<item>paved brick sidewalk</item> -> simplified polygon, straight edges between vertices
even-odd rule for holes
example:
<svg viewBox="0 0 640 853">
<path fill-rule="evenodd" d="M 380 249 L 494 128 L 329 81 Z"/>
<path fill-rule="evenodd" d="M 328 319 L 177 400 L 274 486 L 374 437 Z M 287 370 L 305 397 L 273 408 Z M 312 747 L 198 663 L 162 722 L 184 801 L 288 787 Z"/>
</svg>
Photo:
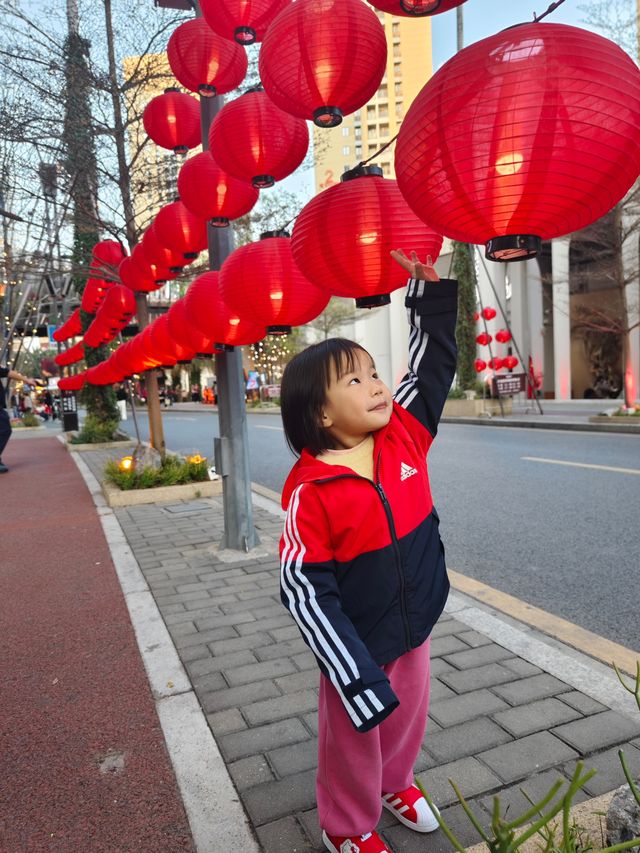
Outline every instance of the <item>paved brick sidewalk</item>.
<svg viewBox="0 0 640 853">
<path fill-rule="evenodd" d="M 115 512 L 174 641 L 264 852 L 323 851 L 317 824 L 314 787 L 317 725 L 316 714 L 318 673 L 316 664 L 279 599 L 276 548 L 283 522 L 256 497 L 255 521 L 262 539 L 261 555 L 232 559 L 216 551 L 223 527 L 221 499 L 212 499 L 119 509 Z M 462 596 L 452 594 L 447 611 L 434 630 L 431 718 L 416 770 L 462 842 L 469 845 L 477 841 L 447 780 L 455 779 L 483 824 L 489 821 L 492 796 L 498 792 L 513 816 L 529 807 L 519 788 L 539 798 L 559 776 L 568 779 L 579 758 L 599 771 L 580 797 L 596 796 L 623 783 L 616 750 L 623 744 L 633 772 L 640 772 L 640 719 L 610 708 L 575 687 L 576 678 L 558 678 L 466 623 Z M 452 849 L 440 831 L 427 839 L 410 832 L 385 814 L 379 826 L 394 851 L 438 853 Z M 104 450 L 81 454 L 97 478 L 107 455 Z"/>
</svg>

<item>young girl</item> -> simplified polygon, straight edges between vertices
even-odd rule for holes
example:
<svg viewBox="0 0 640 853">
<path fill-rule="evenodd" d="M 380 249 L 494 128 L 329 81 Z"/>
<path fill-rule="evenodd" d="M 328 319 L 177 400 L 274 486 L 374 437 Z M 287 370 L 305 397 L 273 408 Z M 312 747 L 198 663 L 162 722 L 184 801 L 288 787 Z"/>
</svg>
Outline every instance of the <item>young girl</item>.
<svg viewBox="0 0 640 853">
<path fill-rule="evenodd" d="M 438 279 L 428 257 L 426 265 L 400 251 L 391 254 L 411 275 L 405 303 L 411 325 L 408 372 L 393 397 L 379 376 L 372 358 L 358 343 L 335 338 L 312 346 L 295 356 L 285 369 L 281 389 L 281 410 L 287 442 L 299 456 L 283 489 L 283 507 L 288 510 L 281 545 L 281 596 L 320 666 L 317 799 L 324 844 L 331 853 L 390 853 L 375 829 L 384 806 L 401 822 L 419 832 L 431 832 L 439 825 L 413 780 L 413 767 L 425 733 L 429 693 L 429 636 L 443 609 L 449 589 L 436 515 L 430 492 L 426 460 L 455 371 L 456 282 Z"/>
</svg>

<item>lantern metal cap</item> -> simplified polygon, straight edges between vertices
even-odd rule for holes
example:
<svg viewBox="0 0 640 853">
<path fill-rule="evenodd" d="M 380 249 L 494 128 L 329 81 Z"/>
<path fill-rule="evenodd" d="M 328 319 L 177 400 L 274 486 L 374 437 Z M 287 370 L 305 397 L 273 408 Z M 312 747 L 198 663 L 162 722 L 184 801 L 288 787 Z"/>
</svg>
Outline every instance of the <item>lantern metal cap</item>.
<svg viewBox="0 0 640 853">
<path fill-rule="evenodd" d="M 178 92 L 182 91 L 178 87 L 174 86 L 169 86 L 171 87 L 167 87 L 163 90 L 164 94 L 172 93 L 173 92 Z"/>
<path fill-rule="evenodd" d="M 292 327 L 287 325 L 273 325 L 269 326 L 268 325 L 266 330 L 268 334 L 275 336 L 284 336 L 290 334 L 292 330 Z"/>
<path fill-rule="evenodd" d="M 266 231 L 260 234 L 260 240 L 271 238 L 282 238 L 280 237 L 290 238 L 290 233 L 283 229 L 276 230 Z"/>
<path fill-rule="evenodd" d="M 209 224 L 214 227 L 219 228 L 227 227 L 229 224 L 229 219 L 225 217 L 214 217 L 209 220 Z"/>
<path fill-rule="evenodd" d="M 197 252 L 185 252 L 184 254 L 183 252 L 183 257 L 187 260 L 194 260 L 198 257 L 199 253 Z"/>
<path fill-rule="evenodd" d="M 257 175 L 253 177 L 251 182 L 253 187 L 259 189 L 269 188 L 273 186 L 275 182 L 274 176 L 268 175 Z"/>
<path fill-rule="evenodd" d="M 217 342 L 213 345 L 215 349 L 220 350 L 224 352 L 233 352 L 235 346 Z"/>
<path fill-rule="evenodd" d="M 400 7 L 404 12 L 413 17 L 422 17 L 432 15 L 437 11 L 441 4 L 441 0 L 426 0 L 417 0 L 417 2 L 412 3 L 408 3 L 407 0 L 400 0 Z"/>
<path fill-rule="evenodd" d="M 381 177 L 385 176 L 382 169 L 379 165 L 358 165 L 352 169 L 346 170 L 341 176 L 339 181 L 344 182 L 357 178 L 369 176 Z"/>
<path fill-rule="evenodd" d="M 258 84 L 248 88 L 245 92 L 244 94 L 255 93 L 259 93 L 264 92 L 264 88 L 262 84 L 258 82 Z"/>
<path fill-rule="evenodd" d="M 198 90 L 199 94 L 203 97 L 208 98 L 215 97 L 217 93 L 217 90 L 215 86 L 211 84 L 203 84 L 205 83 L 199 85 Z"/>
<path fill-rule="evenodd" d="M 355 300 L 357 308 L 365 308 L 369 309 L 386 305 L 390 303 L 390 294 L 376 294 L 372 295 L 359 297 Z"/>
<path fill-rule="evenodd" d="M 536 257 L 541 248 L 541 238 L 536 235 L 514 235 L 497 236 L 486 242 L 485 257 L 490 260 L 498 262 L 506 262 L 521 261 Z"/>
<path fill-rule="evenodd" d="M 234 33 L 234 40 L 241 45 L 248 45 L 252 44 L 256 41 L 257 35 L 256 31 L 252 28 L 247 26 L 240 26 L 235 28 Z"/>
<path fill-rule="evenodd" d="M 313 113 L 313 120 L 315 125 L 322 128 L 330 128 L 335 127 L 341 124 L 343 119 L 343 113 L 339 107 L 331 106 L 321 106 L 323 107 L 316 108 Z"/>
</svg>

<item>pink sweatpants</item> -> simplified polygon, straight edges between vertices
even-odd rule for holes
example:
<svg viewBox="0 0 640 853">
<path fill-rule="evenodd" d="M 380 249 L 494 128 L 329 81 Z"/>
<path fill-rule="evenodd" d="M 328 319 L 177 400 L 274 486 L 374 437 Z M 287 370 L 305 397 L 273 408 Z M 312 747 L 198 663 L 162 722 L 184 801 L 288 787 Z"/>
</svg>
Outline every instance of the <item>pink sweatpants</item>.
<svg viewBox="0 0 640 853">
<path fill-rule="evenodd" d="M 328 678 L 322 675 L 320 680 L 318 766 L 316 786 L 320 826 L 330 835 L 352 836 L 363 835 L 376 827 L 381 815 L 381 794 L 403 790 L 413 783 L 413 768 L 425 733 L 429 702 L 430 641 L 383 667 L 401 704 L 378 726 L 365 733 L 356 732 L 338 694 Z"/>
</svg>

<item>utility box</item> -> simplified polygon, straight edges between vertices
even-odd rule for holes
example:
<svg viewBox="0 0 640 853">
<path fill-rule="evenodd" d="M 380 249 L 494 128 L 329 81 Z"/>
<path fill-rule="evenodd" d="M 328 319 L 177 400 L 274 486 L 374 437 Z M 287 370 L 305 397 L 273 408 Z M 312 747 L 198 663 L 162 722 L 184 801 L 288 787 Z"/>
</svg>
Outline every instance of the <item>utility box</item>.
<svg viewBox="0 0 640 853">
<path fill-rule="evenodd" d="M 62 426 L 64 432 L 78 431 L 78 423 L 77 400 L 75 392 L 70 390 L 61 390 Z"/>
</svg>

